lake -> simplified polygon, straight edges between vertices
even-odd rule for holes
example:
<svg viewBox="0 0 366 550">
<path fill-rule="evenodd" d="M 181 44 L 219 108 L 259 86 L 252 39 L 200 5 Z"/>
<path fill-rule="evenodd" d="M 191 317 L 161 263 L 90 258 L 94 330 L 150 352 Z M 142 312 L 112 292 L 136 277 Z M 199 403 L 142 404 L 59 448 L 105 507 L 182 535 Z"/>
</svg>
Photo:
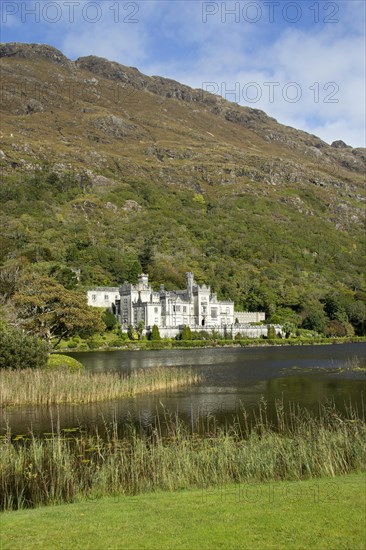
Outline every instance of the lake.
<svg viewBox="0 0 366 550">
<path fill-rule="evenodd" d="M 128 421 L 138 423 L 142 426 L 149 426 L 156 417 L 169 413 L 177 413 L 188 425 L 195 425 L 198 418 L 203 419 L 209 415 L 214 415 L 220 423 L 227 423 L 243 406 L 253 413 L 260 399 L 267 402 L 270 416 L 273 412 L 273 404 L 276 399 L 297 403 L 316 412 L 320 403 L 332 399 L 342 411 L 350 402 L 361 411 L 366 385 L 365 371 L 346 370 L 351 363 L 357 361 L 360 366 L 366 367 L 366 343 L 334 345 L 266 347 L 256 348 L 234 348 L 146 351 L 127 351 L 76 353 L 70 354 L 84 364 L 86 369 L 97 372 L 110 370 L 128 374 L 134 369 L 148 369 L 155 366 L 169 366 L 192 367 L 204 376 L 204 381 L 198 385 L 169 392 L 163 391 L 110 402 L 82 405 L 62 405 L 50 407 L 15 407 L 0 411 L 0 429 L 3 434 L 9 425 L 13 434 L 25 433 L 31 429 L 35 433 L 51 432 L 51 427 L 70 428 L 81 426 L 89 431 L 96 428 L 103 431 L 105 425 L 116 419 L 122 425 Z"/>
</svg>

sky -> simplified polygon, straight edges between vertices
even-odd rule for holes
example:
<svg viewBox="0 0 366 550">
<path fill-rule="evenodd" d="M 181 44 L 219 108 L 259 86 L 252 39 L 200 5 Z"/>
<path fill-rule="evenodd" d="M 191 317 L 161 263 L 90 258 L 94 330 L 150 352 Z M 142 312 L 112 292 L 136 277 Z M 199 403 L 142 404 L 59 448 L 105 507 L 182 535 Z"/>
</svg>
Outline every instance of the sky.
<svg viewBox="0 0 366 550">
<path fill-rule="evenodd" d="M 328 143 L 340 139 L 354 147 L 365 147 L 365 2 L 357 0 L 336 1 L 320 0 L 254 0 L 236 1 L 160 0 L 124 1 L 114 0 L 76 0 L 36 1 L 0 0 L 1 16 L 1 41 L 49 44 L 59 49 L 72 60 L 82 56 L 97 55 L 122 64 L 136 67 L 145 74 L 163 76 L 191 86 L 213 92 L 241 105 L 263 110 L 282 123 L 315 134 Z"/>
</svg>

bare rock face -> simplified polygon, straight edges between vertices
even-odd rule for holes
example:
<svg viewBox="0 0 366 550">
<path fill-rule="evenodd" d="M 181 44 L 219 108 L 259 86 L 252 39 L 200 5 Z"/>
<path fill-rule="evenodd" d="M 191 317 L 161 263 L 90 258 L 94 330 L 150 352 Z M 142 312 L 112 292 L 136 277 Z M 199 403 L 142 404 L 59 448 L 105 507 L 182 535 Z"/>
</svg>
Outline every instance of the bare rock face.
<svg viewBox="0 0 366 550">
<path fill-rule="evenodd" d="M 338 140 L 333 142 L 332 141 L 331 147 L 341 149 L 352 149 L 352 147 L 348 145 L 343 141 L 342 140 Z"/>
<path fill-rule="evenodd" d="M 73 208 L 77 210 L 88 211 L 98 208 L 98 206 L 95 202 L 88 200 L 76 200 L 72 205 Z"/>
<path fill-rule="evenodd" d="M 35 113 L 44 111 L 44 107 L 43 107 L 42 103 L 41 103 L 35 99 L 30 99 L 24 107 L 26 114 L 33 114 Z"/>
<path fill-rule="evenodd" d="M 126 200 L 126 201 L 123 207 L 123 210 L 127 212 L 135 211 L 139 211 L 142 208 L 140 204 L 133 200 Z"/>
<path fill-rule="evenodd" d="M 9 43 L 8 43 L 0 44 L 0 58 L 13 57 L 24 59 L 30 59 L 34 58 L 37 59 L 43 58 L 54 63 L 60 64 L 64 66 L 72 67 L 72 62 L 57 49 L 51 46 L 40 44 Z"/>
<path fill-rule="evenodd" d="M 102 188 L 103 187 L 110 187 L 116 185 L 115 181 L 111 179 L 101 175 L 97 175 L 92 178 L 92 182 L 93 186 Z"/>
<path fill-rule="evenodd" d="M 159 96 L 167 98 L 173 98 L 182 101 L 192 102 L 194 101 L 198 102 L 202 101 L 208 104 L 215 104 L 219 101 L 218 97 L 198 89 L 193 89 L 176 81 L 158 76 L 146 76 L 134 67 L 130 67 L 95 56 L 88 56 L 77 59 L 75 63 L 77 67 L 91 72 L 107 79 L 117 81 L 123 84 L 128 85 L 137 90 L 144 90 Z"/>
<path fill-rule="evenodd" d="M 117 205 L 113 204 L 115 203 L 107 202 L 106 204 L 106 208 L 114 213 L 117 213 L 118 209 Z"/>
<path fill-rule="evenodd" d="M 143 89 L 146 85 L 148 77 L 146 77 L 135 68 L 130 67 L 126 67 L 116 62 L 113 62 L 101 57 L 92 56 L 78 58 L 75 63 L 78 68 L 86 70 L 105 78 L 121 82 L 132 86 L 137 89 Z"/>
<path fill-rule="evenodd" d="M 126 136 L 130 134 L 134 127 L 133 125 L 128 123 L 120 117 L 112 115 L 94 120 L 93 125 L 97 128 L 101 130 L 106 134 L 117 138 L 121 138 Z"/>
</svg>

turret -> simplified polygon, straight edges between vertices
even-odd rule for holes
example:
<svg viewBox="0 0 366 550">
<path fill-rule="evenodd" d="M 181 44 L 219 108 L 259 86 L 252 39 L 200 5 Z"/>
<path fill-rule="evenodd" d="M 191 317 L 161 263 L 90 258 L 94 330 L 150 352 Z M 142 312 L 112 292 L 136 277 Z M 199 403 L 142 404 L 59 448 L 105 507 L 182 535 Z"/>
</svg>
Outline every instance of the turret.
<svg viewBox="0 0 366 550">
<path fill-rule="evenodd" d="M 191 298 L 193 290 L 194 277 L 193 273 L 189 272 L 187 272 L 186 275 L 186 285 L 188 297 Z"/>
<path fill-rule="evenodd" d="M 144 285 L 148 286 L 148 275 L 144 274 L 139 274 L 138 277 L 138 284 L 140 285 Z"/>
</svg>

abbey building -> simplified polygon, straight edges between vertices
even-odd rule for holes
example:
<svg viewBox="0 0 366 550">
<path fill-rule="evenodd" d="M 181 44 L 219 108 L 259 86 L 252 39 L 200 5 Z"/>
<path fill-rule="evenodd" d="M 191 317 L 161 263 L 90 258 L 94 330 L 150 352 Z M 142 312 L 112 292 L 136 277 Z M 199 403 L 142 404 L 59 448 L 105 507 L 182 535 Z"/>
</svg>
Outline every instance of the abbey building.
<svg viewBox="0 0 366 550">
<path fill-rule="evenodd" d="M 127 329 L 128 325 L 136 325 L 142 320 L 147 329 L 156 324 L 162 336 L 175 336 L 185 326 L 189 326 L 193 330 L 226 330 L 231 327 L 259 322 L 265 320 L 265 314 L 261 312 L 235 312 L 233 301 L 218 301 L 216 293 L 211 292 L 210 286 L 196 284 L 192 273 L 186 273 L 186 288 L 182 290 L 167 291 L 162 284 L 159 291 L 154 291 L 149 283 L 147 274 L 140 274 L 136 285 L 125 283 L 120 287 L 99 287 L 87 292 L 88 305 L 112 309 L 119 320 L 123 329 Z"/>
</svg>

